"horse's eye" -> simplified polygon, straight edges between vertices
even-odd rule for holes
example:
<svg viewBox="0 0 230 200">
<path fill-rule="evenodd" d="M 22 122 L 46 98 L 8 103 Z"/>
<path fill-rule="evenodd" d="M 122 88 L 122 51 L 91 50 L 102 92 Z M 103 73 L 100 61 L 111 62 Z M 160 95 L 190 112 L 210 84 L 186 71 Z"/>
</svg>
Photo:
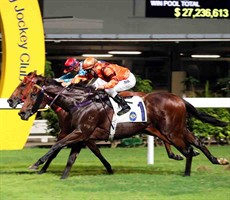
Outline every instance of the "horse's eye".
<svg viewBox="0 0 230 200">
<path fill-rule="evenodd" d="M 31 93 L 31 97 L 36 97 L 36 93 Z"/>
</svg>

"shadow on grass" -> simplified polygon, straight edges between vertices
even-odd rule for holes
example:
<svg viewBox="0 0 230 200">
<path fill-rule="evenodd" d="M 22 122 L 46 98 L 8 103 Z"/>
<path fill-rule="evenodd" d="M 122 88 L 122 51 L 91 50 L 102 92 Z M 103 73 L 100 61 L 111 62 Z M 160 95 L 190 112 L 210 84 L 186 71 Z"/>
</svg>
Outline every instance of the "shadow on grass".
<svg viewBox="0 0 230 200">
<path fill-rule="evenodd" d="M 114 175 L 115 174 L 138 174 L 142 174 L 157 175 L 155 174 L 162 175 L 168 175 L 172 174 L 181 176 L 182 174 L 183 176 L 183 171 L 177 171 L 165 169 L 154 167 L 143 167 L 121 166 L 117 166 L 113 168 Z M 73 167 L 71 171 L 70 170 L 70 175 L 71 177 L 76 176 L 86 176 L 105 175 L 112 175 L 107 173 L 106 169 L 102 168 L 104 167 L 96 166 L 76 166 L 78 167 Z M 61 176 L 64 169 L 64 167 L 57 166 L 53 166 L 53 167 L 49 169 L 47 173 L 51 174 L 55 174 L 57 176 Z"/>
<path fill-rule="evenodd" d="M 114 166 L 113 171 L 115 176 L 116 175 L 138 174 L 159 175 L 172 175 L 183 176 L 184 171 L 184 168 L 173 169 L 156 167 L 157 166 L 148 166 L 144 167 L 142 166 L 138 167 L 128 166 Z M 64 166 L 60 165 L 52 165 L 45 174 L 38 174 L 38 173 L 41 168 L 41 167 L 37 170 L 28 170 L 30 169 L 20 170 L 6 169 L 0 170 L 0 174 L 6 174 L 11 175 L 9 174 L 28 175 L 45 175 L 46 173 L 52 175 L 52 174 L 60 178 L 62 174 L 64 169 Z M 91 165 L 89 166 L 73 166 L 72 170 L 71 170 L 69 175 L 70 177 L 81 176 L 87 176 L 108 175 L 112 175 L 107 173 L 106 169 L 100 166 Z M 198 171 L 209 171 L 204 166 L 200 166 L 202 167 L 197 168 Z M 229 170 L 230 166 L 226 166 L 223 170 Z"/>
<path fill-rule="evenodd" d="M 155 174 L 162 175 L 168 175 L 172 174 L 177 175 L 182 175 L 184 171 L 177 171 L 165 169 L 154 167 L 145 167 L 119 166 L 115 166 L 113 170 L 114 174 L 142 174 L 157 175 Z M 86 176 L 92 175 L 90 176 L 101 175 L 109 175 L 106 170 L 103 167 L 90 165 L 92 166 L 81 166 L 73 167 L 71 171 L 70 172 L 70 176 L 81 176 L 88 175 Z M 1 169 L 0 174 L 15 174 L 22 175 L 27 174 L 31 175 L 32 174 L 36 174 L 40 175 L 38 173 L 41 168 L 40 169 L 36 171 L 32 170 L 20 170 L 22 171 L 15 170 L 15 171 L 11 169 L 10 171 L 6 169 L 7 170 L 2 170 Z M 53 174 L 57 176 L 61 176 L 64 169 L 64 166 L 56 165 L 57 166 L 54 165 L 50 167 L 46 173 L 51 174 Z"/>
<path fill-rule="evenodd" d="M 132 166 L 126 166 L 122 165 L 122 166 L 117 165 L 112 168 L 114 169 L 113 170 L 114 174 L 139 174 L 160 175 L 174 175 L 183 176 L 184 172 L 184 168 L 178 167 L 177 169 L 173 168 L 172 169 L 153 166 L 140 166 L 136 167 Z M 0 174 L 15 174 L 22 175 L 26 174 L 30 175 L 35 174 L 42 175 L 47 173 L 48 174 L 52 174 L 56 176 L 61 176 L 65 166 L 61 165 L 51 165 L 47 172 L 42 174 L 38 174 L 42 167 L 41 167 L 37 170 L 30 170 L 25 168 L 25 170 L 23 170 L 20 166 L 20 169 L 12 169 L 5 168 L 0 170 Z M 93 165 L 81 166 L 77 165 L 79 166 L 73 166 L 69 176 L 73 177 L 74 176 L 87 176 L 106 175 L 110 175 L 103 166 Z M 208 167 L 202 166 L 201 166 L 196 169 L 198 171 L 210 171 Z M 230 169 L 230 164 L 223 169 L 229 171 Z"/>
</svg>

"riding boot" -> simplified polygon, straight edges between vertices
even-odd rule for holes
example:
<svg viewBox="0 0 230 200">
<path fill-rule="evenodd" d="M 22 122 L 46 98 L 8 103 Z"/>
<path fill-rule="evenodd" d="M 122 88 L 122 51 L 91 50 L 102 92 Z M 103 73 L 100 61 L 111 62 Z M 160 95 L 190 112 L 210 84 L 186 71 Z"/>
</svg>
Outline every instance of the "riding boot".
<svg viewBox="0 0 230 200">
<path fill-rule="evenodd" d="M 124 114 L 128 112 L 130 109 L 130 107 L 124 99 L 125 98 L 123 98 L 117 94 L 117 95 L 113 98 L 116 103 L 118 103 L 118 104 L 121 108 L 121 109 L 117 114 L 118 116 L 119 114 L 119 116 Z"/>
</svg>

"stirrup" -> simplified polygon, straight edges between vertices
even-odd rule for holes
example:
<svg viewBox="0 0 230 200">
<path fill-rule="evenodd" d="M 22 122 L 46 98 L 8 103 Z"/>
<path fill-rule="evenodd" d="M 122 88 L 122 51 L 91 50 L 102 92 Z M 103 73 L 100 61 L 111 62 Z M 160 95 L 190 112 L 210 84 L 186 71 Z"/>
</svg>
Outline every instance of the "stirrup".
<svg viewBox="0 0 230 200">
<path fill-rule="evenodd" d="M 119 116 L 120 116 L 126 113 L 130 110 L 130 107 L 129 106 L 125 108 L 123 108 L 116 114 Z"/>
</svg>

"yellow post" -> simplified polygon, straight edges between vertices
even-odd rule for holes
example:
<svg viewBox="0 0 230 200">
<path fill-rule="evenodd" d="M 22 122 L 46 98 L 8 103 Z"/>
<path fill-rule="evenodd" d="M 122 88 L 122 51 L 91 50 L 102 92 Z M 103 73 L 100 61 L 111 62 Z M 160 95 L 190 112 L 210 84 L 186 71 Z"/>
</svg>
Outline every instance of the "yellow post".
<svg viewBox="0 0 230 200">
<path fill-rule="evenodd" d="M 18 115 L 18 109 L 9 108 L 6 101 L 19 83 L 23 78 L 26 75 L 30 72 L 36 70 L 38 74 L 44 74 L 45 58 L 45 50 L 44 33 L 42 19 L 38 2 L 37 0 L 1 0 L 0 3 L 1 28 L 2 40 L 2 59 L 0 79 L 0 150 L 5 150 L 22 149 L 25 144 L 31 128 L 34 118 L 32 118 L 28 121 L 22 121 Z"/>
</svg>

